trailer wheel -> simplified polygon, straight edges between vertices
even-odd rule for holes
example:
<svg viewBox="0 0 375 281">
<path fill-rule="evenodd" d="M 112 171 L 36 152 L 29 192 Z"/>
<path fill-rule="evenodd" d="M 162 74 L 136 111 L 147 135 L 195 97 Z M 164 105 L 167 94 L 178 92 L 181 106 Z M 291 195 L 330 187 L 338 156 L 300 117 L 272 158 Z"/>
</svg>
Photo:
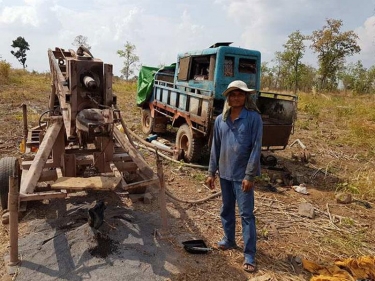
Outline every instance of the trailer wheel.
<svg viewBox="0 0 375 281">
<path fill-rule="evenodd" d="M 151 134 L 153 131 L 154 126 L 155 122 L 154 118 L 151 116 L 151 112 L 150 109 L 143 109 L 142 112 L 142 117 L 141 122 L 142 128 L 142 132 L 146 134 Z"/>
<path fill-rule="evenodd" d="M 5 157 L 1 159 L 0 160 L 0 188 L 1 206 L 3 210 L 7 209 L 8 205 L 9 181 L 9 176 L 15 176 L 15 177 L 20 175 L 20 168 L 18 163 L 18 159 L 15 157 Z M 18 183 L 20 183 L 20 179 L 19 178 Z M 21 186 L 18 186 L 18 190 L 19 188 Z"/>
<path fill-rule="evenodd" d="M 183 124 L 183 125 L 179 127 L 176 137 L 176 145 L 181 151 L 182 149 L 182 158 L 187 162 L 195 162 L 199 160 L 201 156 L 201 152 L 203 147 L 203 139 L 193 135 L 188 125 L 187 124 Z"/>
</svg>

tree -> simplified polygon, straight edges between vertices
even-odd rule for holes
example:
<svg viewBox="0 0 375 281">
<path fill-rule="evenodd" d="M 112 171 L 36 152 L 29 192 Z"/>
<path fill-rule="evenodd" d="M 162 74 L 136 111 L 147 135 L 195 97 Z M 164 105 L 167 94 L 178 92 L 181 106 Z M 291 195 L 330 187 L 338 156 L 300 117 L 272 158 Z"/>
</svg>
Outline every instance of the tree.
<svg viewBox="0 0 375 281">
<path fill-rule="evenodd" d="M 304 92 L 310 92 L 316 87 L 317 70 L 313 67 L 302 63 L 299 67 L 299 79 L 298 89 Z"/>
<path fill-rule="evenodd" d="M 283 86 L 282 64 L 281 52 L 277 51 L 276 53 L 275 51 L 275 58 L 271 61 L 274 62 L 274 66 L 272 67 L 271 71 L 273 74 L 274 80 L 274 84 L 273 88 L 278 90 L 282 88 Z"/>
<path fill-rule="evenodd" d="M 375 68 L 374 66 L 367 70 L 363 65 L 361 61 L 357 61 L 356 63 L 351 63 L 344 68 L 339 74 L 340 81 L 341 80 L 345 90 L 352 90 L 354 93 L 359 94 L 374 93 L 375 87 Z"/>
<path fill-rule="evenodd" d="M 298 88 L 299 82 L 301 79 L 301 60 L 304 54 L 305 48 L 304 42 L 303 42 L 306 38 L 306 36 L 302 35 L 299 30 L 298 30 L 289 35 L 289 39 L 283 46 L 285 50 L 281 55 L 281 59 L 283 62 L 284 73 L 287 75 L 286 82 L 289 88 L 294 88 L 294 93 L 296 94 Z"/>
<path fill-rule="evenodd" d="M 124 63 L 124 67 L 121 71 L 125 78 L 128 82 L 130 76 L 133 75 L 135 70 L 137 66 L 136 64 L 139 62 L 139 58 L 135 53 L 135 49 L 136 49 L 135 45 L 134 45 L 127 41 L 125 45 L 124 44 L 125 50 L 118 50 L 117 53 L 119 56 L 124 58 L 125 59 Z"/>
<path fill-rule="evenodd" d="M 77 35 L 79 36 L 76 36 L 72 44 L 72 45 L 77 47 L 82 46 L 86 47 L 89 51 L 91 48 L 91 47 L 87 42 L 88 38 L 87 37 L 82 35 Z"/>
<path fill-rule="evenodd" d="M 12 50 L 11 52 L 23 66 L 24 70 L 27 67 L 26 62 L 26 51 L 30 50 L 28 42 L 24 39 L 24 37 L 19 36 L 17 39 L 12 41 L 13 42 L 11 46 L 11 47 L 16 48 L 18 48 L 18 50 L 14 51 Z"/>
<path fill-rule="evenodd" d="M 273 78 L 273 74 L 268 66 L 268 62 L 262 62 L 261 65 L 261 89 L 269 89 L 272 85 Z"/>
<path fill-rule="evenodd" d="M 312 35 L 308 37 L 312 42 L 310 47 L 314 52 L 318 54 L 320 81 L 320 89 L 332 90 L 336 88 L 338 83 L 337 78 L 338 71 L 342 68 L 345 61 L 345 57 L 360 52 L 361 49 L 357 43 L 358 36 L 352 31 L 341 32 L 340 29 L 342 26 L 342 20 L 327 19 L 327 24 L 320 30 L 313 31 Z"/>
</svg>

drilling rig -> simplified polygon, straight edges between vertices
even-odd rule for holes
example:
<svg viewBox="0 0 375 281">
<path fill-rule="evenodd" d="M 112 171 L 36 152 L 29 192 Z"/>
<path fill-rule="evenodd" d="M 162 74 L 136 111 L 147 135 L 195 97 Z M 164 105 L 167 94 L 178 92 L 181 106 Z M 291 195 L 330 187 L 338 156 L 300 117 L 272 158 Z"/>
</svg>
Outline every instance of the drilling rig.
<svg viewBox="0 0 375 281">
<path fill-rule="evenodd" d="M 116 97 L 112 91 L 112 65 L 103 63 L 100 59 L 95 58 L 87 48 L 82 46 L 76 51 L 59 48 L 47 50 L 51 72 L 51 92 L 48 103 L 48 109 L 40 115 L 38 126 L 28 129 L 26 104 L 23 105 L 24 138 L 21 144 L 24 149 L 21 159 L 14 157 L 5 157 L 0 160 L 0 188 L 1 206 L 3 210 L 2 223 L 9 223 L 9 266 L 17 266 L 20 262 L 18 252 L 18 213 L 26 210 L 26 202 L 70 197 L 73 192 L 95 190 L 114 192 L 120 197 L 129 193 L 141 193 L 149 186 L 158 186 L 161 222 L 161 230 L 154 233 L 167 233 L 167 224 L 164 182 L 161 162 L 155 148 L 156 156 L 157 174 L 155 174 L 139 152 L 131 139 L 125 123 L 116 104 Z M 104 210 L 107 206 L 102 193 L 94 193 L 99 197 L 95 206 L 88 210 L 90 228 L 98 229 L 104 221 Z"/>
<path fill-rule="evenodd" d="M 0 172 L 5 180 L 12 175 L 18 175 L 20 179 L 20 201 L 28 201 L 55 198 L 65 198 L 68 192 L 87 190 L 113 190 L 118 187 L 128 190 L 159 183 L 159 179 L 143 158 L 127 133 L 126 125 L 116 104 L 116 97 L 112 90 L 112 65 L 103 63 L 100 59 L 95 58 L 87 48 L 80 46 L 77 51 L 58 48 L 48 50 L 48 55 L 51 73 L 51 92 L 48 104 L 48 110 L 41 114 L 38 126 L 28 130 L 27 121 L 27 112 L 24 105 L 24 135 L 25 156 L 21 164 L 16 157 L 8 157 L 1 159 Z M 3 210 L 7 207 L 9 186 L 6 191 L 1 192 Z M 49 183 L 40 188 L 40 182 Z M 121 123 L 123 130 L 118 129 Z"/>
</svg>

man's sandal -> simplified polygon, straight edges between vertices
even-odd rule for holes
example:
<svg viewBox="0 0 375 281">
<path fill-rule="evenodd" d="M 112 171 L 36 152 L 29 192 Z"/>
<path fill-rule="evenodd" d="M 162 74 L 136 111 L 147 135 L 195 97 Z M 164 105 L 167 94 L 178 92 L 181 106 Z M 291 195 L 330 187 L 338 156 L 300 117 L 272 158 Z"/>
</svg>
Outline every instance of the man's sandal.
<svg viewBox="0 0 375 281">
<path fill-rule="evenodd" d="M 244 271 L 251 273 L 254 273 L 256 270 L 256 266 L 252 264 L 248 263 L 244 263 L 243 266 Z"/>
</svg>

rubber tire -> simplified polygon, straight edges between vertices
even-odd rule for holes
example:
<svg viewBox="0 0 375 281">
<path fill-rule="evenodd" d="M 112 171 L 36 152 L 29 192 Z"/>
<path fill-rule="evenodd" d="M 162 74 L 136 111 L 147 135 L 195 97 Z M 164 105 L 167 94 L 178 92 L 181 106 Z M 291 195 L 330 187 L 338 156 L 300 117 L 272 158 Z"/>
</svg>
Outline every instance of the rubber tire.
<svg viewBox="0 0 375 281">
<path fill-rule="evenodd" d="M 197 136 L 194 137 L 188 125 L 184 124 L 179 127 L 179 128 L 177 132 L 176 139 L 176 147 L 183 150 L 182 158 L 183 158 L 185 162 L 189 163 L 192 162 L 196 162 L 200 159 L 203 146 L 203 142 L 202 138 L 196 137 Z"/>
<path fill-rule="evenodd" d="M 143 109 L 142 112 L 141 120 L 142 130 L 143 133 L 148 135 L 149 134 L 153 133 L 153 130 L 155 122 L 154 118 L 151 115 L 151 113 L 150 109 Z"/>
<path fill-rule="evenodd" d="M 8 205 L 9 181 L 9 176 L 13 176 L 16 177 L 20 175 L 20 168 L 18 163 L 18 159 L 15 157 L 5 157 L 1 159 L 0 160 L 0 188 L 1 206 L 3 210 L 7 209 Z M 18 185 L 18 191 L 19 189 L 20 185 L 19 187 Z M 18 179 L 20 179 L 19 176 Z M 20 182 L 20 180 L 17 181 Z"/>
</svg>

